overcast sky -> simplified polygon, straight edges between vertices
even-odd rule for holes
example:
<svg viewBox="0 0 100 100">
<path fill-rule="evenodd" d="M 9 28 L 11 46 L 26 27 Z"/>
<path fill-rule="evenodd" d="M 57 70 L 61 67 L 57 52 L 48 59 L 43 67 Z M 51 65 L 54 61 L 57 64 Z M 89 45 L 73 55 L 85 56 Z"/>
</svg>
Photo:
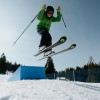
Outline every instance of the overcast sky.
<svg viewBox="0 0 100 100">
<path fill-rule="evenodd" d="M 53 39 L 53 42 L 55 42 L 62 36 L 67 36 L 67 42 L 62 45 L 58 47 L 53 49 L 54 51 L 58 51 L 63 49 L 71 45 L 71 43 L 68 34 L 69 32 L 72 43 L 74 43 L 78 46 L 76 48 L 72 50 L 58 55 L 53 57 L 54 64 L 56 69 L 58 70 L 62 70 L 68 67 L 74 67 L 78 66 L 82 67 L 83 65 L 87 64 L 88 61 L 90 56 L 92 56 L 96 63 L 100 62 L 100 11 L 100 0 L 8 0 L 0 0 L 0 55 L 4 52 L 6 56 L 8 61 L 15 62 L 19 63 L 23 65 L 38 66 L 43 66 L 46 64 L 46 60 L 40 61 L 37 60 L 43 56 L 43 55 L 37 56 L 39 57 L 34 57 L 33 55 L 38 52 L 38 47 L 40 39 L 40 37 L 37 32 L 36 27 L 39 21 L 36 18 L 35 20 L 22 36 L 14 46 L 13 45 L 14 42 L 26 27 L 37 14 L 40 11 L 43 4 L 50 5 L 54 7 L 55 11 L 54 15 L 56 18 L 56 10 L 58 6 L 61 6 L 61 12 L 64 18 L 65 22 L 67 26 L 67 30 L 64 26 L 63 21 L 55 23 L 52 24 L 50 31 L 51 34 Z"/>
</svg>

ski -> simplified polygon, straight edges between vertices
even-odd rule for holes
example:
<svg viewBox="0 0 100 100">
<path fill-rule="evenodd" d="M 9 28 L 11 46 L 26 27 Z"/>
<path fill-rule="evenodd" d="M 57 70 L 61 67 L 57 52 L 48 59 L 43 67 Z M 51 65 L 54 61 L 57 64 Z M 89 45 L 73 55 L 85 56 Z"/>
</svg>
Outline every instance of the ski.
<svg viewBox="0 0 100 100">
<path fill-rule="evenodd" d="M 76 44 L 72 44 L 71 46 L 63 50 L 57 52 L 51 55 L 45 56 L 42 58 L 38 60 L 42 60 L 53 56 L 67 51 L 74 49 L 76 46 Z"/>
<path fill-rule="evenodd" d="M 41 51 L 34 55 L 35 56 L 37 56 L 43 53 L 44 52 L 48 51 L 48 50 L 53 48 L 64 43 L 64 42 L 68 39 L 64 36 L 60 38 L 57 42 L 50 46 Z"/>
</svg>

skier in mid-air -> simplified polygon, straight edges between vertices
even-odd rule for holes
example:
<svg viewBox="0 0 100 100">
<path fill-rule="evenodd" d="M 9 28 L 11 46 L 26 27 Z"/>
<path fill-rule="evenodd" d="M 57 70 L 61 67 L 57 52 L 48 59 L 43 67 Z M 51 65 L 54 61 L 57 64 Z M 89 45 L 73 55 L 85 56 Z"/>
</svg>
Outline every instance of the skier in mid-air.
<svg viewBox="0 0 100 100">
<path fill-rule="evenodd" d="M 61 16 L 62 16 L 60 11 L 61 11 L 60 5 L 59 7 L 58 5 L 57 12 L 57 17 L 55 17 L 53 16 L 54 12 L 54 8 L 52 6 L 48 6 L 46 7 L 45 3 L 42 7 L 42 8 L 37 17 L 38 20 L 40 21 L 37 26 L 37 31 L 41 36 L 40 44 L 39 47 L 39 51 L 41 51 L 46 48 L 50 46 L 51 44 L 52 46 L 52 38 L 49 32 L 51 25 L 52 22 L 59 22 L 61 20 Z M 43 54 L 46 56 L 53 53 L 55 52 L 51 50 L 53 49 L 50 49 Z"/>
</svg>

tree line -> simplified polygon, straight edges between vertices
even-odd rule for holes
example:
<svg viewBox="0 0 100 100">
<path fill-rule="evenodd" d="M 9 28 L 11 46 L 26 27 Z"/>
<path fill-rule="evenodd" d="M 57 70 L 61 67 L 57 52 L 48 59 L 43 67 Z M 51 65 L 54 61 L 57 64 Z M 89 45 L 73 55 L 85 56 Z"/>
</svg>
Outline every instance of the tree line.
<svg viewBox="0 0 100 100">
<path fill-rule="evenodd" d="M 100 82 L 100 62 L 98 63 L 94 63 L 96 62 L 92 59 L 94 58 L 90 56 L 89 59 L 90 60 L 86 63 L 88 64 L 86 64 L 82 67 L 76 66 L 75 68 L 71 67 L 68 67 L 64 70 L 57 72 L 55 68 L 55 66 L 53 62 L 53 59 L 49 57 L 47 60 L 45 67 L 46 67 L 46 71 L 47 77 L 51 79 L 54 78 L 54 74 L 56 78 L 57 77 L 65 77 L 66 79 L 78 81 L 85 82 Z"/>
<path fill-rule="evenodd" d="M 17 64 L 16 62 L 14 63 L 7 61 L 5 54 L 3 53 L 0 58 L 0 74 L 6 74 L 8 71 L 13 73 L 14 72 L 18 69 L 19 66 L 21 66 L 21 64 Z M 46 68 L 45 72 L 46 70 L 46 74 L 54 73 L 56 69 L 55 68 L 52 58 L 50 58 L 49 60 L 48 58 L 46 65 L 44 66 L 48 66 L 44 68 Z"/>
<path fill-rule="evenodd" d="M 75 75 L 75 79 L 76 81 L 91 82 L 100 82 L 100 77 L 99 79 L 100 73 L 100 61 L 99 63 L 95 63 L 95 60 L 94 62 L 93 57 L 90 57 L 88 63 L 82 67 L 76 66 L 76 68 L 71 67 L 67 67 L 65 70 L 58 72 L 56 71 L 54 63 L 52 58 L 50 56 L 47 60 L 47 61 L 45 65 L 46 70 L 44 71 L 46 71 L 46 75 L 47 75 L 51 74 L 56 73 L 56 74 L 58 78 L 58 74 L 59 72 L 59 76 L 63 77 L 63 76 L 67 78 L 68 79 L 73 80 L 73 70 Z M 5 73 L 9 71 L 11 72 L 15 72 L 21 64 L 17 64 L 16 62 L 14 63 L 7 61 L 6 58 L 5 54 L 3 53 L 0 58 L 0 74 L 7 74 Z"/>
<path fill-rule="evenodd" d="M 7 71 L 8 73 L 8 71 L 13 73 L 14 72 L 18 69 L 19 66 L 21 66 L 21 64 L 17 64 L 16 62 L 14 63 L 7 61 L 5 54 L 3 53 L 0 58 L 0 74 L 6 74 Z M 45 69 L 47 75 L 48 74 L 49 74 L 57 72 L 54 65 L 53 60 L 52 58 L 48 58 L 46 64 L 45 65 L 46 71 Z"/>
<path fill-rule="evenodd" d="M 77 66 L 76 68 L 71 67 L 64 69 L 66 70 L 60 71 L 60 75 L 63 76 L 64 76 L 68 79 L 70 80 L 74 80 L 75 77 L 75 81 L 88 82 L 100 82 L 100 62 L 98 63 L 94 63 L 96 62 L 92 59 L 94 58 L 90 56 L 89 59 L 89 60 L 86 65 L 85 65 L 82 67 Z M 74 73 L 74 77 L 73 75 Z"/>
<path fill-rule="evenodd" d="M 6 74 L 6 72 L 10 71 L 11 72 L 15 72 L 16 70 L 16 69 L 21 65 L 16 63 L 16 61 L 14 64 L 6 60 L 6 57 L 4 53 L 3 53 L 0 58 L 0 74 Z"/>
</svg>

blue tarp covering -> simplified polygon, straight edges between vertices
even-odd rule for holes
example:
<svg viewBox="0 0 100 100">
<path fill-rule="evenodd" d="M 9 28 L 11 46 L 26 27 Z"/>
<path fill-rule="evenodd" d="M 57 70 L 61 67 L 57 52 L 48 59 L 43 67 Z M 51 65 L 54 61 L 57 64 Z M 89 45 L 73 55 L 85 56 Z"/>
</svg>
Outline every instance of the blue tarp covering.
<svg viewBox="0 0 100 100">
<path fill-rule="evenodd" d="M 10 79 L 8 80 L 11 81 L 23 80 L 30 79 L 45 79 L 46 78 L 45 71 L 45 67 L 39 66 L 20 66 L 12 75 Z"/>
</svg>

